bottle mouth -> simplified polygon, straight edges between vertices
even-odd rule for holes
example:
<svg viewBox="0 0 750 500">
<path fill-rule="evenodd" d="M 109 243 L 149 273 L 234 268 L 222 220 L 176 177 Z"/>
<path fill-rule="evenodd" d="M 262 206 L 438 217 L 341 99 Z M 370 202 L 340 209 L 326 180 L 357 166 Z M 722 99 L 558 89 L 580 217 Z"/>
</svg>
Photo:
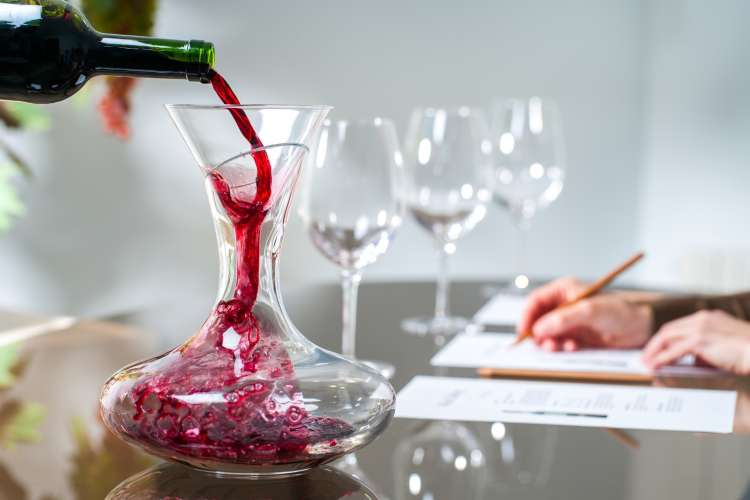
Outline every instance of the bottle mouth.
<svg viewBox="0 0 750 500">
<path fill-rule="evenodd" d="M 188 43 L 188 54 L 190 54 L 186 73 L 189 81 L 198 81 L 205 84 L 210 83 L 210 75 L 215 63 L 215 48 L 212 43 L 200 40 L 190 40 Z"/>
</svg>

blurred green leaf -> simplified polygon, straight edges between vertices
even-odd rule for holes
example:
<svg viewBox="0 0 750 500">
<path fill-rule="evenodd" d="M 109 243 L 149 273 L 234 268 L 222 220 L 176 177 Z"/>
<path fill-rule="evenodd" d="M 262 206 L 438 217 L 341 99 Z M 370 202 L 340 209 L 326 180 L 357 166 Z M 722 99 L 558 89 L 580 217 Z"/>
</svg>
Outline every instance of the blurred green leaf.
<svg viewBox="0 0 750 500">
<path fill-rule="evenodd" d="M 20 409 L 4 431 L 4 443 L 6 447 L 11 448 L 17 443 L 22 442 L 29 443 L 38 442 L 41 438 L 41 434 L 39 427 L 43 421 L 46 415 L 46 410 L 44 406 L 38 403 L 30 402 L 21 403 Z"/>
<path fill-rule="evenodd" d="M 13 169 L 27 177 L 27 178 L 31 178 L 33 174 L 30 168 L 23 159 L 19 156 L 0 138 L 0 152 L 4 153 L 11 165 L 16 168 Z M 0 163 L 0 168 L 2 165 Z"/>
<path fill-rule="evenodd" d="M 0 387 L 7 387 L 12 385 L 16 381 L 16 376 L 13 371 L 18 361 L 18 348 L 15 344 L 0 347 Z"/>
<path fill-rule="evenodd" d="M 0 444 L 7 449 L 13 449 L 17 443 L 25 443 L 36 442 L 42 437 L 39 428 L 46 414 L 45 407 L 39 403 L 29 402 L 22 402 L 15 400 L 11 400 L 4 403 L 0 408 Z"/>
<path fill-rule="evenodd" d="M 24 214 L 25 210 L 24 206 L 17 194 L 13 185 L 11 178 L 17 169 L 7 164 L 0 164 L 0 234 L 9 229 L 14 219 Z"/>
<path fill-rule="evenodd" d="M 6 102 L 5 105 L 6 110 L 16 121 L 20 126 L 28 130 L 38 131 L 48 129 L 51 121 L 48 113 L 40 105 L 18 102 Z"/>
</svg>

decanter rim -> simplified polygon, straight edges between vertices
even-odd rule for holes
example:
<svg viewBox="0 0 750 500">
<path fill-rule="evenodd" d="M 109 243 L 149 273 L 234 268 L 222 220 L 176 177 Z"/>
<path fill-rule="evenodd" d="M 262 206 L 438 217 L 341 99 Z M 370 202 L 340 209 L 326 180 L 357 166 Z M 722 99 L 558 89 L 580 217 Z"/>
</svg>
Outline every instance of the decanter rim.
<svg viewBox="0 0 750 500">
<path fill-rule="evenodd" d="M 187 110 L 234 109 L 259 110 L 274 109 L 292 109 L 316 111 L 327 111 L 333 109 L 333 106 L 325 105 L 303 105 L 281 104 L 191 104 L 187 103 L 179 104 L 168 103 L 163 105 L 169 110 L 179 110 L 183 109 Z"/>
</svg>

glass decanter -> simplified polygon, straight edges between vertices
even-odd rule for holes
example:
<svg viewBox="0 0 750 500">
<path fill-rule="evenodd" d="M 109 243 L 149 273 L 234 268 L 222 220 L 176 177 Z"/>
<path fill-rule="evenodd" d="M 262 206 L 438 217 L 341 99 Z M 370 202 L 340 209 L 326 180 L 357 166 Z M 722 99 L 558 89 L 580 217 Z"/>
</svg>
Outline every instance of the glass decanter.
<svg viewBox="0 0 750 500">
<path fill-rule="evenodd" d="M 255 476 L 280 476 L 299 473 L 365 446 L 384 430 L 392 416 L 396 397 L 392 387 L 376 370 L 315 346 L 294 327 L 285 310 L 280 293 L 278 263 L 292 195 L 310 142 L 330 108 L 324 107 L 167 105 L 168 111 L 202 170 L 218 240 L 220 260 L 220 289 L 214 309 L 197 333 L 180 346 L 160 356 L 125 367 L 111 377 L 102 390 L 100 410 L 104 421 L 115 434 L 155 455 L 214 472 Z M 237 113 L 247 114 L 263 147 L 251 148 L 236 127 Z"/>
</svg>

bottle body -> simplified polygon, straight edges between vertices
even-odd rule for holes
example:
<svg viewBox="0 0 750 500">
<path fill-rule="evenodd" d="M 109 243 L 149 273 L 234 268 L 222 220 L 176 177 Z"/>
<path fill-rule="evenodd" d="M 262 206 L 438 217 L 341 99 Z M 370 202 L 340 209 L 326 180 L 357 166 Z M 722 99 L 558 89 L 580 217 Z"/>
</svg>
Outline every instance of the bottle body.
<svg viewBox="0 0 750 500">
<path fill-rule="evenodd" d="M 94 30 L 83 15 L 72 5 L 62 0 L 14 1 L 2 0 L 0 4 L 0 99 L 19 100 L 36 103 L 49 103 L 63 100 L 76 92 L 92 77 L 98 75 L 117 75 L 143 77 L 178 78 L 206 82 L 213 64 L 214 50 L 210 43 L 199 41 L 185 41 L 103 34 Z"/>
</svg>

